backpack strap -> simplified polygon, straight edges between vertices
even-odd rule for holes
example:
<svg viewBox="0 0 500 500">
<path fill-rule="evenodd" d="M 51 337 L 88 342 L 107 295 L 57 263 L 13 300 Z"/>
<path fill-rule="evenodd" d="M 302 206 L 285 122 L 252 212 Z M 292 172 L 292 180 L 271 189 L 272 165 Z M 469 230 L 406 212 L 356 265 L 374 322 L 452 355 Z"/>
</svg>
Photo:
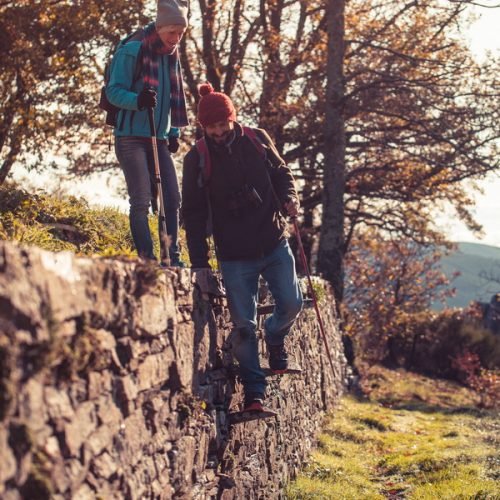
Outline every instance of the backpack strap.
<svg viewBox="0 0 500 500">
<path fill-rule="evenodd" d="M 243 134 L 247 136 L 252 142 L 259 153 L 260 154 L 265 158 L 267 157 L 267 154 L 265 146 L 263 140 L 259 137 L 254 129 L 250 127 L 244 126 L 242 127 L 243 131 Z"/>
<path fill-rule="evenodd" d="M 199 167 L 200 171 L 199 175 L 198 182 L 199 187 L 203 187 L 207 186 L 209 181 L 212 170 L 211 160 L 210 155 L 206 141 L 204 137 L 197 140 L 195 145 L 199 156 Z"/>
<path fill-rule="evenodd" d="M 203 189 L 205 195 L 208 211 L 206 232 L 208 237 L 212 237 L 213 245 L 219 269 L 220 267 L 217 246 L 213 237 L 213 225 L 212 206 L 208 189 L 207 189 L 212 169 L 210 154 L 205 137 L 202 137 L 197 140 L 195 144 L 199 157 L 198 167 L 199 165 L 198 186 Z"/>
<path fill-rule="evenodd" d="M 276 209 L 279 214 L 284 215 L 282 207 L 278 196 L 273 184 L 269 170 L 269 166 L 272 168 L 274 166 L 272 161 L 269 158 L 267 153 L 269 149 L 271 153 L 271 158 L 278 153 L 272 143 L 270 145 L 255 129 L 243 126 L 244 133 L 249 137 L 260 154 L 264 157 L 266 164 L 265 172 L 273 195 Z"/>
<path fill-rule="evenodd" d="M 121 47 L 130 41 L 137 41 L 142 42 L 145 36 L 145 32 L 144 28 L 140 28 L 118 42 L 114 50 L 114 54 Z M 138 81 L 141 76 L 143 67 L 142 54 L 142 43 L 141 43 L 136 60 L 132 82 L 132 86 Z M 124 122 L 126 113 L 122 111 L 120 122 L 118 126 L 118 130 L 123 130 Z M 108 83 L 110 75 L 110 64 L 109 62 L 105 70 L 105 83 Z M 135 115 L 135 111 L 132 111 L 129 116 L 130 126 L 131 127 Z"/>
</svg>

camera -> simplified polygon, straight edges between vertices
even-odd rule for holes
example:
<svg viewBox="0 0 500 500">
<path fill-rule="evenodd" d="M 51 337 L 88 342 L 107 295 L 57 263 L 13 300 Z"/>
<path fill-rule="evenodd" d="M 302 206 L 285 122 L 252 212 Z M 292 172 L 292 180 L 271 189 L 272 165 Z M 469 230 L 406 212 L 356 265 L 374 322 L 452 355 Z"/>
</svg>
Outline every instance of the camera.
<svg viewBox="0 0 500 500">
<path fill-rule="evenodd" d="M 242 211 L 249 208 L 259 208 L 263 203 L 263 201 L 256 189 L 248 184 L 244 184 L 241 188 L 231 194 L 228 201 L 229 209 L 230 213 L 235 216 L 238 217 L 242 215 Z"/>
</svg>

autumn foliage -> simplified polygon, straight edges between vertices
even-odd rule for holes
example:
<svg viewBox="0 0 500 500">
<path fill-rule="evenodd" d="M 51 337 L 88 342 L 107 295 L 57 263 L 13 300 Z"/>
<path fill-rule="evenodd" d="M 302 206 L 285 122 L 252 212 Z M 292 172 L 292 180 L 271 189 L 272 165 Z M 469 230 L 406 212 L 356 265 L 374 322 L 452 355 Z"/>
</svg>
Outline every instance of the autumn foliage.
<svg viewBox="0 0 500 500">
<path fill-rule="evenodd" d="M 445 276 L 440 269 L 438 264 L 441 253 L 437 248 L 426 249 L 409 240 L 382 239 L 375 231 L 368 231 L 354 239 L 346 261 L 346 288 L 344 304 L 346 323 L 346 331 L 356 339 L 362 357 L 367 360 L 376 361 L 387 359 L 397 362 L 393 351 L 394 339 L 402 334 L 406 326 L 417 322 L 417 318 L 428 311 L 433 301 L 438 301 L 453 293 Z M 412 335 L 408 332 L 406 336 Z"/>
<path fill-rule="evenodd" d="M 457 371 L 460 378 L 463 382 L 477 393 L 480 397 L 480 406 L 487 408 L 495 407 L 500 405 L 500 370 L 489 370 L 484 368 L 481 364 L 480 358 L 477 354 L 466 349 L 454 357 L 452 361 L 453 366 Z"/>
</svg>

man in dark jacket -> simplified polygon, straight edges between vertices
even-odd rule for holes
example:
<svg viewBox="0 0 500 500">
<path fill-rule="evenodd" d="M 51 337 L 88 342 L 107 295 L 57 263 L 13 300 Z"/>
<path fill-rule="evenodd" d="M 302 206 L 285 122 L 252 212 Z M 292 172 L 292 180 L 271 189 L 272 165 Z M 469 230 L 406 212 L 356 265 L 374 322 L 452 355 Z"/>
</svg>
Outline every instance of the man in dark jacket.
<svg viewBox="0 0 500 500">
<path fill-rule="evenodd" d="M 184 158 L 182 197 L 183 201 L 182 211 L 192 269 L 197 279 L 203 282 L 210 273 L 207 227 L 211 226 L 217 255 L 227 294 L 229 308 L 234 326 L 231 341 L 233 352 L 239 363 L 240 375 L 245 391 L 244 411 L 261 411 L 266 387 L 265 376 L 260 366 L 256 333 L 256 311 L 259 276 L 266 280 L 275 302 L 274 313 L 265 320 L 264 328 L 271 370 L 281 374 L 286 371 L 288 361 L 284 341 L 302 307 L 302 297 L 295 269 L 294 258 L 287 241 L 287 225 L 282 213 L 295 218 L 298 212 L 299 202 L 291 172 L 277 152 L 268 134 L 263 129 L 248 129 L 237 123 L 233 103 L 227 95 L 214 91 L 210 83 L 199 86 L 200 99 L 198 109 L 198 120 L 204 131 L 204 137 Z M 255 143 L 259 139 L 260 149 Z"/>
</svg>

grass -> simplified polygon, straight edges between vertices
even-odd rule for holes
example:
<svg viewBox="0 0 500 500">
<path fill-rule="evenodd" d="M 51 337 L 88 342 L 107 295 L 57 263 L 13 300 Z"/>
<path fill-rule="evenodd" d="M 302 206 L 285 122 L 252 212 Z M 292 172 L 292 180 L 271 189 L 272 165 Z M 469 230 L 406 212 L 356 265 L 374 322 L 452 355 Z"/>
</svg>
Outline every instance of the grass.
<svg viewBox="0 0 500 500">
<path fill-rule="evenodd" d="M 0 239 L 15 241 L 24 245 L 35 246 L 54 252 L 67 250 L 81 256 L 136 258 L 137 254 L 134 249 L 130 232 L 128 215 L 114 208 L 89 206 L 85 199 L 71 196 L 52 195 L 40 190 L 29 192 L 14 183 L 9 182 L 0 186 Z M 156 255 L 159 256 L 158 217 L 150 214 L 149 223 Z M 181 258 L 185 263 L 189 262 L 185 242 L 184 232 L 181 230 L 180 237 L 182 251 Z"/>
<path fill-rule="evenodd" d="M 475 409 L 476 395 L 452 382 L 434 380 L 402 371 L 393 371 L 377 368 L 364 380 L 372 390 L 366 398 L 345 397 L 335 412 L 327 417 L 323 431 L 318 440 L 318 446 L 309 464 L 287 489 L 287 499 L 370 499 L 399 498 L 432 500 L 441 499 L 500 499 L 500 459 L 499 455 L 500 423 L 497 413 Z"/>
<path fill-rule="evenodd" d="M 6 183 L 0 187 L 0 238 L 18 242 L 24 245 L 36 246 L 51 251 L 69 250 L 79 255 L 122 256 L 133 256 L 132 243 L 128 226 L 128 216 L 112 208 L 100 208 L 90 207 L 84 199 L 68 196 L 59 196 L 48 194 L 41 190 L 29 192 L 12 183 Z"/>
</svg>

